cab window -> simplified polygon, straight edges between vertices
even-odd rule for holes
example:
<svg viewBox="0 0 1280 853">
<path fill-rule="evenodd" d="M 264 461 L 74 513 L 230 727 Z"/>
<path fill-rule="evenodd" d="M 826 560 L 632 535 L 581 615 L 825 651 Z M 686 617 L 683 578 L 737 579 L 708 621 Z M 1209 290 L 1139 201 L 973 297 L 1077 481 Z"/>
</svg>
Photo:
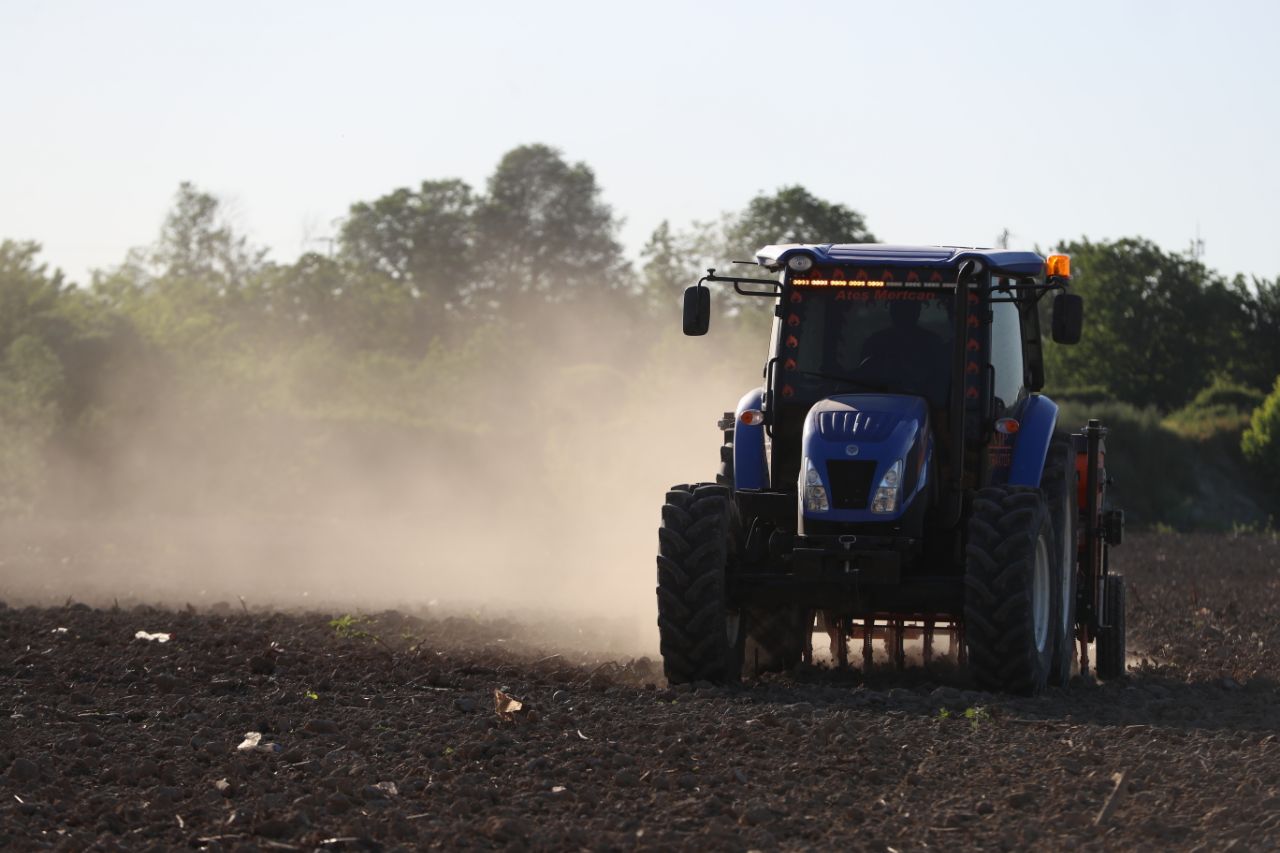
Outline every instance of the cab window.
<svg viewBox="0 0 1280 853">
<path fill-rule="evenodd" d="M 1018 306 L 1010 301 L 992 301 L 991 348 L 991 363 L 994 369 L 994 391 L 997 413 L 1012 406 L 1023 396 L 1025 383 L 1025 364 Z M 1007 299 L 1007 296 L 996 295 L 996 300 Z"/>
</svg>

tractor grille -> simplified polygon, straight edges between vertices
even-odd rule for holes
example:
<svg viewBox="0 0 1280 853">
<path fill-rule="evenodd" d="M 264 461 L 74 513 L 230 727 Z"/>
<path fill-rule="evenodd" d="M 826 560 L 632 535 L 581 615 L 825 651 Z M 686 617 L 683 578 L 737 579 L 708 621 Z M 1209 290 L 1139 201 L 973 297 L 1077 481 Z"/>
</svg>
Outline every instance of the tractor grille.
<svg viewBox="0 0 1280 853">
<path fill-rule="evenodd" d="M 832 492 L 831 501 L 834 509 L 851 510 L 865 509 L 868 504 L 870 490 L 877 463 L 873 461 L 841 460 L 829 460 L 826 465 Z"/>
<path fill-rule="evenodd" d="M 817 418 L 818 432 L 824 438 L 830 440 L 842 440 L 879 441 L 885 438 L 898 422 L 896 418 L 882 414 L 852 410 L 821 411 Z"/>
</svg>

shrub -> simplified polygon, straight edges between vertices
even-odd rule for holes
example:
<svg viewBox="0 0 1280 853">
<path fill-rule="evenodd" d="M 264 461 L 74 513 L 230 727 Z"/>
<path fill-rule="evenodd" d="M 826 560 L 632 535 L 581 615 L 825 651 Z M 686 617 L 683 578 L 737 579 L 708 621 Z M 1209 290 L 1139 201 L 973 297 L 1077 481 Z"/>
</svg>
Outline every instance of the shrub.
<svg viewBox="0 0 1280 853">
<path fill-rule="evenodd" d="M 1277 378 L 1273 391 L 1253 413 L 1249 427 L 1242 436 L 1241 448 L 1247 460 L 1256 466 L 1260 471 L 1274 480 L 1280 478 L 1280 377 Z"/>
<path fill-rule="evenodd" d="M 1153 407 L 1139 407 L 1116 402 L 1093 405 L 1067 402 L 1061 405 L 1058 426 L 1061 432 L 1079 432 L 1089 418 L 1099 418 L 1109 431 L 1106 440 L 1108 473 L 1115 479 L 1108 495 L 1113 503 L 1124 508 L 1128 518 L 1135 527 L 1144 527 L 1160 521 L 1186 527 L 1199 484 L 1192 462 L 1195 457 L 1195 444 L 1166 427 L 1160 413 Z"/>
<path fill-rule="evenodd" d="M 1239 435 L 1249 426 L 1251 413 L 1262 403 L 1265 396 L 1262 392 L 1234 383 L 1219 380 L 1198 393 L 1190 403 L 1169 415 L 1165 422 L 1168 427 L 1183 436 L 1203 441 L 1220 436 L 1228 436 L 1233 450 L 1239 446 Z"/>
<path fill-rule="evenodd" d="M 1250 411 L 1261 405 L 1265 398 L 1265 392 L 1230 381 L 1219 379 L 1208 387 L 1199 392 L 1188 407 L 1206 408 L 1213 407 L 1227 407 Z"/>
</svg>

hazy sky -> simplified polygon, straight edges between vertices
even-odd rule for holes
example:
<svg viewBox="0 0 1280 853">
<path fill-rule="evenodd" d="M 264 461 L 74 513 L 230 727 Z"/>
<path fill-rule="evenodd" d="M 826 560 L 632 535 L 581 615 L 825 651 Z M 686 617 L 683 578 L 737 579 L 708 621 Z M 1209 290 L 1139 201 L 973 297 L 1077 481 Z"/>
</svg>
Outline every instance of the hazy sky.
<svg viewBox="0 0 1280 853">
<path fill-rule="evenodd" d="M 662 218 L 679 225 L 741 207 L 754 193 L 794 182 L 865 213 L 874 234 L 894 242 L 989 244 L 1007 227 L 1017 246 L 1048 245 L 1061 238 L 1143 235 L 1181 251 L 1200 228 L 1207 263 L 1227 273 L 1280 274 L 1280 2 L 927 3 L 783 2 L 699 3 L 172 2 L 44 2 L 0 0 L 0 69 L 4 122 L 0 138 L 0 237 L 40 240 L 47 260 L 83 282 L 89 269 L 118 263 L 128 247 L 151 242 L 181 180 L 229 199 L 240 226 L 282 262 L 322 246 L 349 205 L 428 178 L 460 177 L 480 187 L 504 152 L 521 143 L 546 142 L 594 168 L 607 200 L 626 220 L 623 236 L 633 253 Z"/>
</svg>

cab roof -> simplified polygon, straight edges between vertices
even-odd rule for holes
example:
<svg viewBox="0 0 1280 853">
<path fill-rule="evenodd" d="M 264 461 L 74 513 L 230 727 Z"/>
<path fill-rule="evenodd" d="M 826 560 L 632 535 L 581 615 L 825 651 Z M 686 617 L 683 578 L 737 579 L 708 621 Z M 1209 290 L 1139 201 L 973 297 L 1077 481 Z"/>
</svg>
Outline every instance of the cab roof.
<svg viewBox="0 0 1280 853">
<path fill-rule="evenodd" d="M 861 264 L 946 269 L 954 269 L 967 259 L 980 259 L 994 272 L 1019 277 L 1041 277 L 1045 270 L 1045 258 L 1034 252 L 971 247 L 945 246 L 910 246 L 870 243 L 847 243 L 809 244 L 795 243 L 764 246 L 757 253 L 757 263 L 772 271 L 782 269 L 790 258 L 801 253 L 811 255 L 815 264 L 828 265 Z"/>
</svg>

